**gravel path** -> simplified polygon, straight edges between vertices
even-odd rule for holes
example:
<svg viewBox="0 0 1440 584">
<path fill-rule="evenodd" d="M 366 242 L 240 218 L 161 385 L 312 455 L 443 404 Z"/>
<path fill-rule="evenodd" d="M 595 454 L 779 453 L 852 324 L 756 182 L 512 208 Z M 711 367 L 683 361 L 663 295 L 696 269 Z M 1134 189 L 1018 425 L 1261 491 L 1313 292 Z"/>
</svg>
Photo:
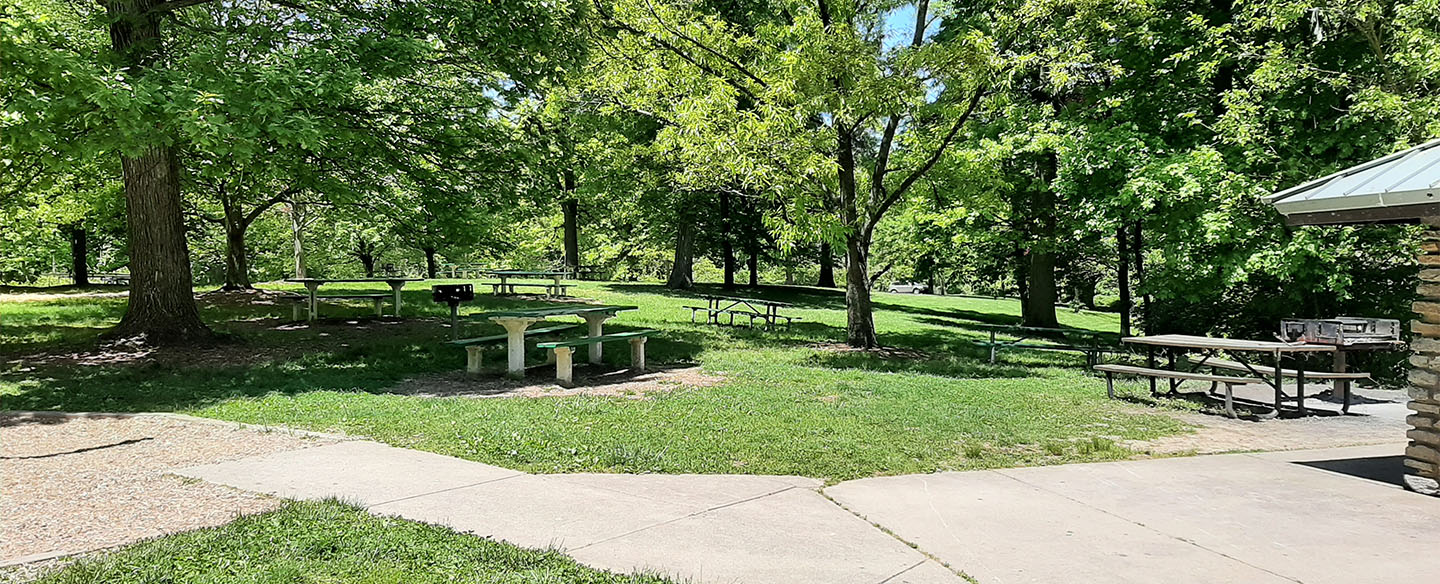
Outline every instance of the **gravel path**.
<svg viewBox="0 0 1440 584">
<path fill-rule="evenodd" d="M 165 474 L 172 469 L 332 443 L 333 439 L 315 438 L 156 416 L 73 418 L 16 417 L 0 415 L 0 510 L 0 565 L 110 547 L 160 535 L 222 524 L 241 514 L 261 512 L 277 507 L 279 500 Z"/>
</svg>

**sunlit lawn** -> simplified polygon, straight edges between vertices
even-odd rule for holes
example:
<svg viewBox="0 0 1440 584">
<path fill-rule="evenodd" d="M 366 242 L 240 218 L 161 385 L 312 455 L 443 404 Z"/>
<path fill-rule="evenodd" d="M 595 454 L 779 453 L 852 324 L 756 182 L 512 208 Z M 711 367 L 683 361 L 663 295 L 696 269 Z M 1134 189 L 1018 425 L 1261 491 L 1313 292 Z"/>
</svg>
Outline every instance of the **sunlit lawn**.
<svg viewBox="0 0 1440 584">
<path fill-rule="evenodd" d="M 152 540 L 72 564 L 43 578 L 36 584 L 169 584 L 179 582 L 202 584 L 309 582 L 361 582 L 375 584 L 478 583 L 573 584 L 660 584 L 669 580 L 646 576 L 621 575 L 585 568 L 557 551 L 527 550 L 497 541 L 463 534 L 442 527 L 368 515 L 364 510 L 333 502 L 292 502 L 273 512 L 239 518 L 227 525 Z"/>
<path fill-rule="evenodd" d="M 464 351 L 446 345 L 448 308 L 428 300 L 428 285 L 407 291 L 407 323 L 359 320 L 360 325 L 281 326 L 291 313 L 288 304 L 204 306 L 204 314 L 218 329 L 236 334 L 234 353 L 262 352 L 250 362 L 209 359 L 171 364 L 53 365 L 15 356 L 94 349 L 90 336 L 119 319 L 123 298 L 79 298 L 27 303 L 1 301 L 0 351 L 10 363 L 0 380 L 0 408 L 104 411 L 180 411 L 224 419 L 366 435 L 386 442 L 534 472 L 781 473 L 840 480 L 862 476 L 1122 458 L 1134 454 L 1116 445 L 1119 440 L 1152 438 L 1185 429 L 1171 417 L 1106 400 L 1102 383 L 1086 373 L 1082 356 L 1069 353 L 1011 351 L 995 366 L 973 341 L 989 334 L 980 325 L 1018 322 L 1019 303 L 1006 299 L 877 294 L 877 326 L 883 343 L 905 350 L 884 354 L 836 351 L 834 345 L 843 341 L 843 297 L 838 291 L 780 287 L 732 292 L 793 302 L 801 323 L 772 332 L 692 324 L 683 306 L 697 301 L 653 285 L 583 283 L 572 292 L 608 303 L 639 306 L 607 325 L 607 331 L 644 326 L 662 330 L 649 344 L 650 362 L 664 366 L 694 364 L 725 380 L 718 385 L 649 393 L 644 400 L 621 397 L 505 398 L 495 399 L 415 397 L 388 392 L 407 378 L 452 374 L 463 367 Z M 1106 331 L 1118 329 L 1114 314 L 1064 311 L 1060 315 L 1064 326 Z M 481 294 L 465 313 L 537 304 Z M 366 315 L 366 307 L 330 307 L 326 314 Z M 493 367 L 503 363 L 503 346 L 495 345 L 484 358 Z M 628 361 L 628 350 L 611 350 L 606 361 L 623 367 Z M 495 325 L 473 321 L 469 333 L 497 332 Z"/>
</svg>

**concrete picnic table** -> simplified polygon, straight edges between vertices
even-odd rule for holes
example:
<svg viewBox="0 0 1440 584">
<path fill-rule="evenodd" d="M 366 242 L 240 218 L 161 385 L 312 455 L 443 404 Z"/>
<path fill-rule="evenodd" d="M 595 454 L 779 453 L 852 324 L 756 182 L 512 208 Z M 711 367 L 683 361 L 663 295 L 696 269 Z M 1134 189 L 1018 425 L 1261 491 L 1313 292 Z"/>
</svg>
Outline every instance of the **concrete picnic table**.
<svg viewBox="0 0 1440 584">
<path fill-rule="evenodd" d="M 1182 334 L 1163 334 L 1159 335 L 1124 337 L 1121 342 L 1147 346 L 1147 366 L 1154 369 L 1156 365 L 1155 349 L 1164 349 L 1168 354 L 1168 369 L 1176 372 L 1176 353 L 1195 351 L 1204 355 L 1195 366 L 1203 366 L 1205 361 L 1221 352 L 1229 354 L 1259 380 L 1274 389 L 1274 408 L 1277 415 L 1286 396 L 1283 390 L 1283 379 L 1289 371 L 1283 368 L 1283 359 L 1300 354 L 1327 353 L 1335 356 L 1334 373 L 1345 374 L 1345 353 L 1349 351 L 1387 349 L 1395 347 L 1393 343 L 1379 343 L 1343 346 L 1313 343 L 1234 339 Z M 1299 366 L 1293 370 L 1296 381 L 1296 400 L 1299 412 L 1304 413 L 1304 384 L 1306 372 Z M 1273 360 L 1273 367 L 1253 367 L 1241 356 L 1247 353 L 1269 354 Z M 1349 400 L 1348 381 L 1337 379 L 1336 397 L 1341 398 L 1344 410 L 1348 412 Z M 1156 378 L 1150 379 L 1152 395 L 1155 391 Z M 1170 380 L 1172 393 L 1178 384 L 1178 380 Z"/>
<path fill-rule="evenodd" d="M 307 306 L 308 320 L 313 322 L 316 317 L 318 305 L 317 291 L 322 285 L 332 283 L 359 283 L 384 282 L 391 287 L 393 295 L 393 316 L 400 317 L 402 304 L 401 291 L 406 283 L 425 280 L 421 278 L 398 277 L 382 277 L 378 278 L 291 278 L 284 281 L 304 284 L 308 292 L 308 301 Z"/>
<path fill-rule="evenodd" d="M 636 306 L 578 305 L 573 306 L 497 312 L 480 315 L 504 327 L 507 332 L 507 349 L 508 355 L 507 376 L 519 378 L 524 376 L 525 330 L 534 323 L 545 321 L 547 318 L 561 316 L 578 316 L 588 324 L 588 337 L 603 336 L 603 323 L 621 311 L 637 309 Z M 601 363 L 602 345 L 597 343 L 589 346 L 589 361 L 593 364 Z"/>
</svg>

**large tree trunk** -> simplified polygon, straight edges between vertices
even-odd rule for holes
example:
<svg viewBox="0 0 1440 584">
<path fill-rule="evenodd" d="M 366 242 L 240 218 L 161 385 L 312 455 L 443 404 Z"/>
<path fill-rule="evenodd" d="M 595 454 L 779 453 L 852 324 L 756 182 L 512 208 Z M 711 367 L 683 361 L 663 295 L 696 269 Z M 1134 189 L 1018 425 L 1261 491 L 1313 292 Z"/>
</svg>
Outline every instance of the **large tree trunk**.
<svg viewBox="0 0 1440 584">
<path fill-rule="evenodd" d="M 1022 309 L 1022 326 L 1052 328 L 1059 327 L 1055 307 L 1056 298 L 1055 269 L 1055 257 L 1052 251 L 1032 251 L 1028 255 L 1029 260 L 1028 279 L 1028 290 Z"/>
<path fill-rule="evenodd" d="M 1130 255 L 1128 248 L 1128 236 L 1126 226 L 1122 223 L 1117 229 L 1116 235 L 1118 258 L 1117 284 L 1119 296 L 1119 307 L 1121 332 L 1123 336 L 1132 336 L 1131 314 L 1133 305 L 1129 275 Z"/>
<path fill-rule="evenodd" d="M 154 146 L 135 156 L 121 155 L 122 173 L 125 192 L 130 262 L 130 290 L 126 312 L 117 327 L 106 335 L 118 338 L 142 337 L 146 343 L 177 344 L 212 340 L 214 335 L 201 319 L 193 294 L 193 282 L 181 206 L 178 161 L 172 146 Z M 132 76 L 139 76 L 158 53 L 161 15 L 149 12 L 158 0 L 112 0 L 106 4 L 113 50 L 121 55 Z"/>
<path fill-rule="evenodd" d="M 78 287 L 86 287 L 90 285 L 88 278 L 88 233 L 82 221 L 68 225 L 66 229 L 70 244 L 71 258 L 71 272 L 74 285 Z"/>
<path fill-rule="evenodd" d="M 694 286 L 693 273 L 693 260 L 694 224 L 682 216 L 678 230 L 672 268 L 666 282 L 666 287 L 674 289 L 689 289 Z"/>
<path fill-rule="evenodd" d="M 226 239 L 225 283 L 221 289 L 228 290 L 248 290 L 253 288 L 248 273 L 248 262 L 245 236 L 248 225 L 237 207 L 227 203 L 224 206 L 225 217 L 223 221 Z"/>
<path fill-rule="evenodd" d="M 837 174 L 841 203 L 841 219 L 850 230 L 846 237 L 846 249 L 847 267 L 846 276 L 847 344 L 852 347 L 870 349 L 879 345 L 874 328 L 868 268 L 868 257 L 869 247 L 868 232 L 864 227 L 864 216 L 860 212 L 855 176 L 854 137 L 851 131 L 837 126 Z"/>
<path fill-rule="evenodd" d="M 834 255 L 831 246 L 827 241 L 820 244 L 819 257 L 819 274 L 816 286 L 820 287 L 835 288 L 834 267 Z"/>
<path fill-rule="evenodd" d="M 873 320 L 870 284 L 868 273 L 868 242 L 856 235 L 852 235 L 847 238 L 846 300 L 847 322 L 847 342 L 850 346 L 860 348 L 873 348 L 879 346 Z"/>
<path fill-rule="evenodd" d="M 432 279 L 437 278 L 438 269 L 438 265 L 436 257 L 437 252 L 436 248 L 428 247 L 422 250 L 425 256 L 427 278 Z"/>
<path fill-rule="evenodd" d="M 1134 276 L 1143 290 L 1145 279 L 1143 257 L 1144 253 L 1143 220 L 1137 220 L 1133 227 L 1132 250 L 1134 257 L 1135 267 Z M 1141 330 L 1146 334 L 1152 334 L 1151 303 L 1151 296 L 1147 293 L 1141 296 L 1142 302 L 1139 313 Z"/>
<path fill-rule="evenodd" d="M 299 203 L 291 203 L 290 210 L 293 250 L 293 270 L 295 278 L 306 278 L 305 253 L 303 239 L 304 225 L 303 206 Z"/>
</svg>

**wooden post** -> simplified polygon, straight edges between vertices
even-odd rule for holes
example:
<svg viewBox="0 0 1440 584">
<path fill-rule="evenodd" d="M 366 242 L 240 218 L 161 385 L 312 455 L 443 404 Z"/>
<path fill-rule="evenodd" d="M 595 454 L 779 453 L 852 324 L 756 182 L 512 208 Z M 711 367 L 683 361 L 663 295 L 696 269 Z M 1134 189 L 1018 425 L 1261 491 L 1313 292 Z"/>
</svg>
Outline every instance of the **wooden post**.
<svg viewBox="0 0 1440 584">
<path fill-rule="evenodd" d="M 632 352 L 632 368 L 636 371 L 642 372 L 646 370 L 645 352 L 646 337 L 634 337 L 630 341 Z"/>
<path fill-rule="evenodd" d="M 458 340 L 460 337 L 460 333 L 458 323 L 458 302 L 452 301 L 450 304 L 451 320 L 452 340 Z"/>
<path fill-rule="evenodd" d="M 570 347 L 557 347 L 554 349 L 556 368 L 556 377 L 557 381 L 560 385 L 568 387 L 573 385 L 573 349 Z"/>
</svg>

